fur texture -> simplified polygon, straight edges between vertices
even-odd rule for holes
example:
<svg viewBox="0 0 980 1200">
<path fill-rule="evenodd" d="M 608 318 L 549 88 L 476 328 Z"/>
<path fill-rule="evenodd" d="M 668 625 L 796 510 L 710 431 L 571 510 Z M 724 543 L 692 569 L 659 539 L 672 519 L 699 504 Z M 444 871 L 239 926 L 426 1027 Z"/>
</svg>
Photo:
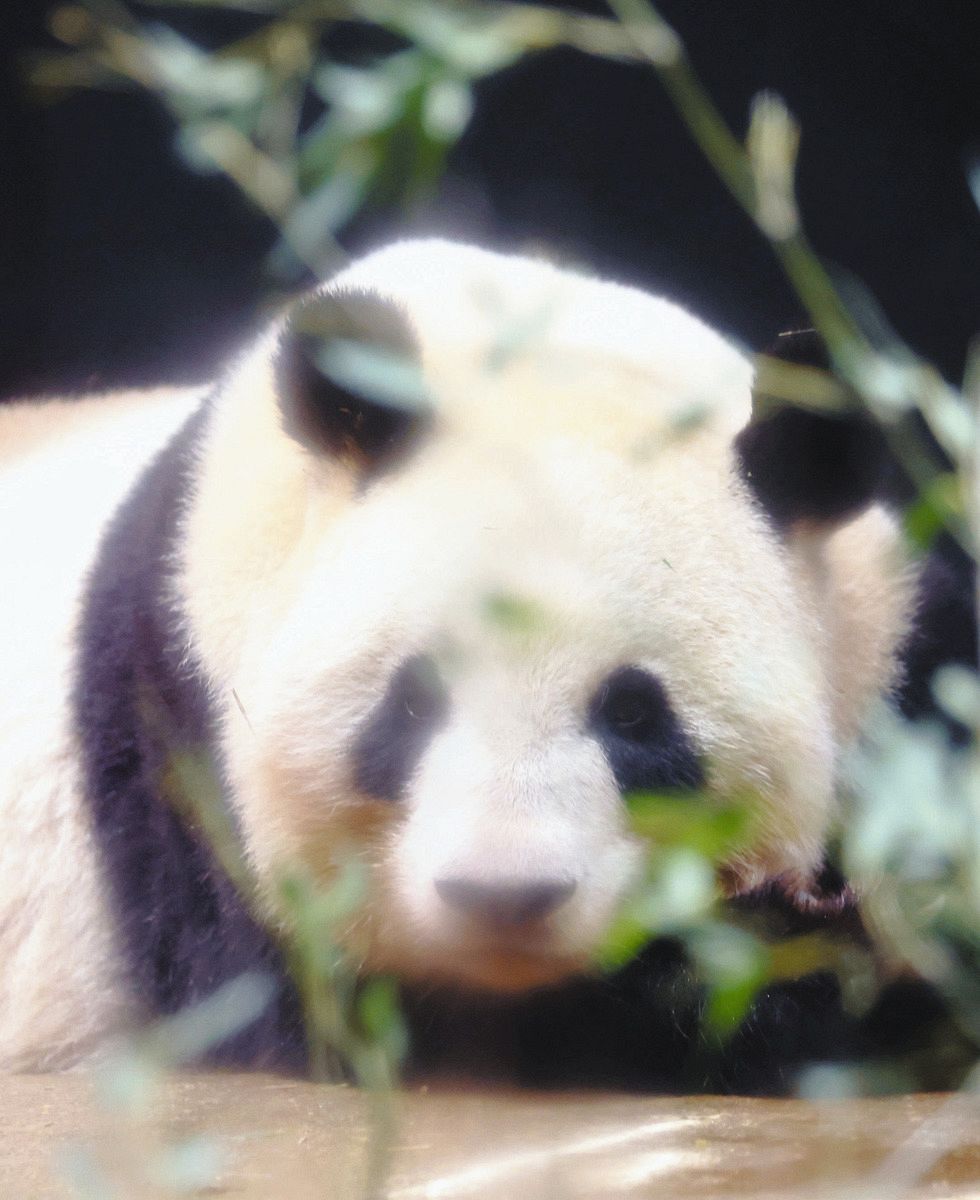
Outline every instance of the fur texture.
<svg viewBox="0 0 980 1200">
<path fill-rule="evenodd" d="M 17 437 L 21 451 L 0 469 L 0 558 L 5 563 L 0 650 L 0 760 L 3 766 L 0 787 L 0 999 L 0 1065 L 7 1069 L 31 1069 L 69 1065 L 98 1047 L 109 1031 L 128 1019 L 133 1007 L 112 929 L 108 900 L 82 787 L 78 738 L 67 702 L 84 579 L 107 521 L 147 459 L 200 402 L 197 394 L 152 394 L 71 402 L 76 408 L 50 403 L 0 409 L 0 446 Z"/>
<path fill-rule="evenodd" d="M 21 408 L 0 415 L 21 445 L 0 466 L 0 554 L 17 583 L 3 604 L 0 713 L 0 850 L 18 863 L 0 871 L 0 1065 L 32 1067 L 77 1061 L 138 1011 L 172 1011 L 252 962 L 280 971 L 273 949 L 164 794 L 167 754 L 200 740 L 210 749 L 273 923 L 280 874 L 297 863 L 326 884 L 347 853 L 369 866 L 373 899 L 345 935 L 367 970 L 392 970 L 411 980 L 519 991 L 580 973 L 634 879 L 643 850 L 626 828 L 621 787 L 704 784 L 709 794 L 752 798 L 753 836 L 725 868 L 734 893 L 774 881 L 806 896 L 814 887 L 833 810 L 838 757 L 872 699 L 892 688 L 912 587 L 893 519 L 877 507 L 842 523 L 771 520 L 744 479 L 734 440 L 751 418 L 751 365 L 719 336 L 668 301 L 529 261 L 442 242 L 412 242 L 372 254 L 307 301 L 330 315 L 353 295 L 380 306 L 425 380 L 424 422 L 389 413 L 291 358 L 296 313 L 276 323 L 232 366 L 211 395 L 79 402 L 76 432 L 39 434 Z M 286 985 L 265 1026 L 228 1054 L 235 1061 L 294 1064 L 299 1055 L 296 1004 Z M 371 344 L 376 326 L 358 317 L 354 334 Z"/>
</svg>

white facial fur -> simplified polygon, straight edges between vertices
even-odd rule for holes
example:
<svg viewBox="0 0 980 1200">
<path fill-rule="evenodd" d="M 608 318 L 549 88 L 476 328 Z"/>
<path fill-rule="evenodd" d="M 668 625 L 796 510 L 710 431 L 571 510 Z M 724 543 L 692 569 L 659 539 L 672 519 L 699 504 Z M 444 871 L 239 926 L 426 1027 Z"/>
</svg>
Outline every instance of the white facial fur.
<svg viewBox="0 0 980 1200">
<path fill-rule="evenodd" d="M 750 416 L 750 366 L 718 336 L 669 302 L 530 262 L 441 242 L 398 245 L 365 260 L 332 285 L 368 287 L 397 302 L 416 331 L 439 433 L 394 473 L 359 495 L 351 469 L 302 450 L 279 430 L 269 337 L 238 366 L 214 418 L 188 523 L 182 592 L 190 633 L 222 703 L 225 756 L 250 853 L 266 881 L 298 860 L 326 879 L 338 855 L 357 853 L 372 866 L 376 899 L 347 937 L 369 966 L 506 987 L 540 982 L 584 965 L 635 873 L 640 850 L 629 834 L 613 775 L 584 723 L 594 689 L 617 667 L 636 664 L 659 677 L 689 736 L 706 758 L 712 791 L 756 798 L 754 842 L 729 866 L 739 888 L 779 875 L 804 888 L 817 863 L 831 811 L 842 714 L 887 684 L 905 589 L 898 566 L 889 566 L 895 529 L 881 539 L 893 616 L 873 631 L 868 673 L 852 680 L 831 661 L 849 618 L 830 608 L 833 541 L 822 534 L 803 555 L 780 544 L 736 478 L 730 440 Z M 402 662 L 418 651 L 436 657 L 450 693 L 449 721 L 432 739 L 399 803 L 369 801 L 354 790 L 351 748 Z M 487 883 L 556 878 L 574 881 L 575 892 L 532 937 L 475 929 L 440 898 L 434 884 L 448 873 Z M 512 597 L 540 616 L 519 634 L 486 615 L 490 596 Z"/>
</svg>

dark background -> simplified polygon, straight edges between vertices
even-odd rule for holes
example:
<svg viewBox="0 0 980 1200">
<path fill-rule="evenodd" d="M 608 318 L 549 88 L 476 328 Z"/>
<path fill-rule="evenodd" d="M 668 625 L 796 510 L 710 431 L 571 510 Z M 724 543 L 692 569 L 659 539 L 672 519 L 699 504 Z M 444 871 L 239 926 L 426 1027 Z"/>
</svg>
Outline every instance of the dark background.
<svg viewBox="0 0 980 1200">
<path fill-rule="evenodd" d="M 270 288 L 264 261 L 273 233 L 225 180 L 194 174 L 173 155 L 173 125 L 152 100 L 132 94 L 85 93 L 45 107 L 28 98 L 23 83 L 24 54 L 44 41 L 45 0 L 7 0 L 0 22 L 0 394 L 204 377 L 242 336 Z M 819 251 L 871 287 L 896 331 L 958 381 L 968 341 L 980 327 L 980 220 L 966 181 L 966 164 L 980 153 L 980 3 L 968 0 L 662 0 L 661 9 L 680 32 L 707 87 L 741 135 L 752 95 L 765 87 L 780 92 L 803 125 L 798 185 L 806 224 Z M 452 172 L 438 204 L 413 222 L 505 246 L 546 243 L 611 276 L 661 289 L 758 349 L 798 318 L 798 308 L 766 246 L 692 146 L 651 71 L 558 51 L 535 56 L 481 85 L 475 119 L 451 160 Z M 344 239 L 353 252 L 407 227 L 397 214 L 373 213 Z M 223 33 L 214 17 L 181 16 L 182 26 L 214 39 Z"/>
</svg>

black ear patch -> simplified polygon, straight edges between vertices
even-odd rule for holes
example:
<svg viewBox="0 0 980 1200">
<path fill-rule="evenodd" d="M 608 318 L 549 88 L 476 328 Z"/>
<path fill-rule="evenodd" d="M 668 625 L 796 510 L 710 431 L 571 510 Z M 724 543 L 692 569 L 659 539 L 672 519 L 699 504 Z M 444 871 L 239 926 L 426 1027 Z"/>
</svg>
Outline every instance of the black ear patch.
<svg viewBox="0 0 980 1200">
<path fill-rule="evenodd" d="M 853 515 L 873 501 L 883 482 L 887 459 L 884 437 L 877 423 L 858 410 L 830 414 L 781 404 L 778 399 L 758 392 L 754 398 L 754 408 L 762 410 L 736 438 L 735 447 L 741 474 L 775 524 L 782 528 L 800 520 L 831 524 Z M 796 365 L 826 370 L 829 364 L 823 343 L 813 329 L 783 335 L 768 355 Z"/>
<path fill-rule="evenodd" d="M 370 476 L 389 468 L 409 452 L 431 423 L 431 411 L 424 398 L 419 352 L 415 336 L 404 314 L 394 303 L 368 291 L 354 290 L 311 297 L 299 303 L 289 318 L 274 364 L 284 431 L 311 449 L 349 460 Z"/>
</svg>

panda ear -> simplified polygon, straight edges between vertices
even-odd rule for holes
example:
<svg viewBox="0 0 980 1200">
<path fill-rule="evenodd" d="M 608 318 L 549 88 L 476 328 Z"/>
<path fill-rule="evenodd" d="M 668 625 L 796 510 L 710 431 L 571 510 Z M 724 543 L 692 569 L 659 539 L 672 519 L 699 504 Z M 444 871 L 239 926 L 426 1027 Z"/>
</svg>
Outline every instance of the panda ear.
<svg viewBox="0 0 980 1200">
<path fill-rule="evenodd" d="M 408 453 L 430 423 L 432 413 L 425 400 L 419 350 L 408 319 L 395 303 L 365 289 L 316 294 L 297 302 L 287 319 L 273 365 L 283 426 L 288 435 L 312 450 L 350 461 L 367 477 L 390 467 Z"/>
<path fill-rule="evenodd" d="M 767 393 L 765 375 L 762 371 L 753 398 L 754 419 L 735 439 L 736 458 L 743 478 L 777 527 L 785 528 L 800 520 L 831 525 L 850 517 L 871 503 L 882 484 L 886 467 L 885 441 L 879 425 L 857 408 L 839 413 L 821 412 L 790 406 L 784 400 Z M 813 379 L 826 385 L 829 361 L 824 344 L 813 329 L 783 334 L 766 355 L 772 367 L 774 359 L 813 371 Z"/>
</svg>

